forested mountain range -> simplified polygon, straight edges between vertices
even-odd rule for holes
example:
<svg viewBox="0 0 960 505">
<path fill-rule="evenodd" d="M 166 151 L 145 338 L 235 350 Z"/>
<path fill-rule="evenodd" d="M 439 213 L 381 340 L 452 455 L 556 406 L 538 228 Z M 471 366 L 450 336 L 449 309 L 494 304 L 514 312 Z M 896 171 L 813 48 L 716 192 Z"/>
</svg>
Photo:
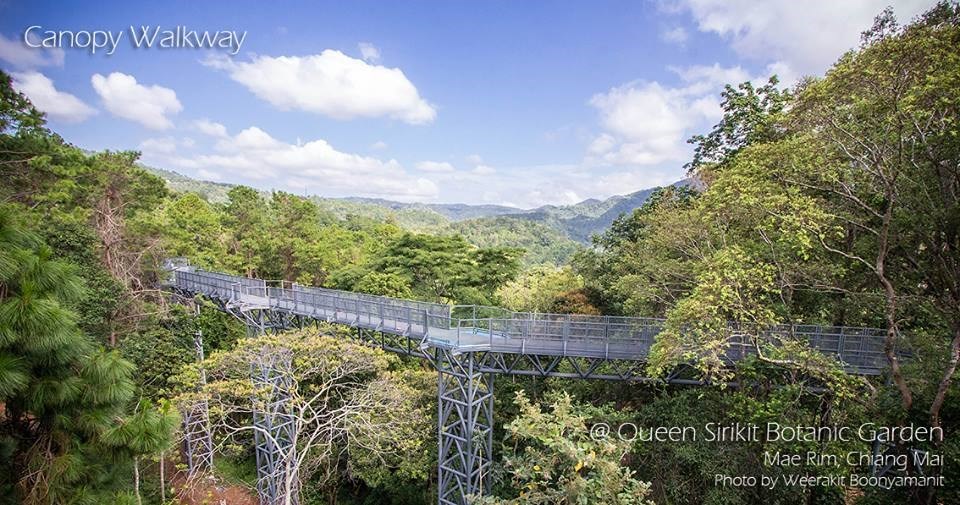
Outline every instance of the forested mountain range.
<svg viewBox="0 0 960 505">
<path fill-rule="evenodd" d="M 522 209 L 500 205 L 443 204 L 407 203 L 375 198 L 350 197 L 342 198 L 308 197 L 318 206 L 342 218 L 350 214 L 378 220 L 390 220 L 407 230 L 443 234 L 458 233 L 474 244 L 483 247 L 508 246 L 526 249 L 525 264 L 547 263 L 562 264 L 568 261 L 579 245 L 589 244 L 591 237 L 606 230 L 617 217 L 640 207 L 657 188 L 649 188 L 625 195 L 618 195 L 605 199 L 588 199 L 573 205 L 547 205 L 531 209 Z M 194 179 L 169 170 L 144 166 L 147 170 L 165 179 L 172 190 L 180 192 L 196 192 L 212 203 L 222 203 L 227 200 L 226 195 L 232 185 Z M 692 184 L 688 178 L 672 184 L 678 186 Z"/>
</svg>

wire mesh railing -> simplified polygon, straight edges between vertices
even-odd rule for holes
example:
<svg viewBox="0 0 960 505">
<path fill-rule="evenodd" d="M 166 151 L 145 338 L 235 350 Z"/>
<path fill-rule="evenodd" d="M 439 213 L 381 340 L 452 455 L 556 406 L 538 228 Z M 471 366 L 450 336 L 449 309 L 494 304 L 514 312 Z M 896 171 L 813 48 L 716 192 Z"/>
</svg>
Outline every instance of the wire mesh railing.
<svg viewBox="0 0 960 505">
<path fill-rule="evenodd" d="M 309 317 L 423 339 L 433 344 L 468 350 L 480 349 L 498 352 L 626 359 L 641 359 L 647 356 L 664 324 L 664 319 L 566 314 L 520 313 L 497 307 L 477 306 L 456 306 L 284 283 L 274 287 L 261 280 L 179 266 L 171 281 L 178 289 L 252 307 L 271 308 Z M 810 325 L 780 325 L 752 331 L 744 325 L 730 323 L 725 358 L 734 361 L 756 354 L 755 342 L 794 339 L 841 360 L 849 370 L 875 374 L 885 366 L 884 346 L 885 331 L 874 328 Z"/>
</svg>

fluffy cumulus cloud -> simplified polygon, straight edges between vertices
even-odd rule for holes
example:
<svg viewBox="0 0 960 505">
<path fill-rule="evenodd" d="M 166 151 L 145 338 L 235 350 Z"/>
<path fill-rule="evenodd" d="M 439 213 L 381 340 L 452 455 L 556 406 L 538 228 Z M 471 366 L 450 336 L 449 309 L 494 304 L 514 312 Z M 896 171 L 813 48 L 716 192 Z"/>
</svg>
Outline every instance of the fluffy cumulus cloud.
<svg viewBox="0 0 960 505">
<path fill-rule="evenodd" d="M 147 153 L 166 154 L 175 152 L 177 148 L 177 141 L 172 137 L 165 137 L 161 138 L 155 138 L 147 139 L 141 142 L 138 147 L 140 151 Z"/>
<path fill-rule="evenodd" d="M 427 161 L 423 161 L 416 164 L 417 169 L 423 172 L 441 173 L 442 172 L 454 172 L 455 168 L 453 165 L 447 162 Z"/>
<path fill-rule="evenodd" d="M 807 1 L 785 0 L 771 0 L 760 2 L 749 0 L 680 0 L 681 9 L 690 13 L 700 31 L 714 33 L 729 41 L 732 47 L 739 55 L 779 67 L 781 72 L 796 75 L 820 74 L 845 51 L 857 46 L 859 34 L 871 26 L 873 18 L 891 3 L 885 0 L 852 1 L 816 0 Z M 895 13 L 901 21 L 906 21 L 930 7 L 933 0 L 901 0 L 894 3 Z"/>
<path fill-rule="evenodd" d="M 250 127 L 232 135 L 209 122 L 194 125 L 204 124 L 210 134 L 204 148 L 195 148 L 196 153 L 188 156 L 170 151 L 145 153 L 146 163 L 180 169 L 210 180 L 220 179 L 249 184 L 261 187 L 328 196 L 371 196 L 407 201 L 430 200 L 437 198 L 438 187 L 429 179 L 411 175 L 399 162 L 340 151 L 323 139 L 291 143 L 275 138 L 261 128 Z M 160 141 L 155 147 L 170 147 L 171 142 Z"/>
<path fill-rule="evenodd" d="M 133 76 L 118 72 L 114 72 L 106 76 L 99 74 L 94 74 L 91 79 L 94 89 L 100 97 L 105 108 L 116 116 L 136 122 L 150 129 L 161 130 L 173 127 L 173 122 L 166 116 L 176 114 L 182 110 L 182 106 L 172 89 L 156 85 L 146 86 L 139 84 Z"/>
<path fill-rule="evenodd" d="M 37 108 L 45 113 L 52 119 L 67 122 L 80 122 L 97 113 L 97 111 L 72 94 L 60 91 L 56 89 L 52 80 L 38 72 L 33 71 L 21 73 L 12 72 L 14 88 L 26 95 Z"/>
<path fill-rule="evenodd" d="M 177 139 L 170 136 L 157 138 L 150 138 L 143 141 L 138 145 L 138 149 L 146 155 L 169 155 L 181 151 L 189 150 L 195 146 L 195 141 L 190 138 L 183 138 Z"/>
<path fill-rule="evenodd" d="M 48 49 L 44 48 L 28 47 L 25 41 L 21 38 L 10 39 L 0 33 L 0 59 L 17 68 L 26 69 L 47 66 L 62 66 L 64 61 L 64 51 L 59 48 Z M 31 44 L 37 45 L 39 41 L 36 36 L 31 36 Z"/>
<path fill-rule="evenodd" d="M 357 45 L 362 55 L 363 60 L 368 62 L 375 63 L 379 62 L 381 55 L 379 49 L 371 43 L 367 42 L 362 42 Z"/>
<path fill-rule="evenodd" d="M 675 182 L 681 177 L 676 170 L 647 167 L 641 170 L 630 167 L 590 164 L 567 164 L 520 166 L 495 166 L 486 163 L 479 154 L 472 154 L 464 158 L 471 167 L 453 171 L 441 170 L 426 174 L 438 187 L 441 201 L 505 205 L 526 209 L 530 209 L 546 205 L 568 205 L 578 203 L 588 198 L 603 198 Z"/>
<path fill-rule="evenodd" d="M 218 138 L 223 138 L 227 137 L 227 131 L 224 125 L 205 119 L 201 119 L 193 122 L 193 127 L 198 131 L 207 135 Z"/>
<path fill-rule="evenodd" d="M 680 82 L 670 85 L 654 81 L 635 81 L 614 87 L 605 92 L 594 95 L 588 102 L 598 111 L 602 131 L 588 142 L 586 160 L 587 164 L 630 166 L 656 166 L 673 163 L 674 169 L 690 157 L 690 148 L 685 141 L 692 135 L 708 128 L 722 117 L 719 94 L 724 85 L 750 81 L 759 84 L 766 81 L 763 76 L 752 76 L 740 66 L 726 67 L 716 64 L 671 68 Z"/>
<path fill-rule="evenodd" d="M 207 59 L 204 64 L 225 71 L 234 80 L 243 85 L 260 98 L 283 110 L 298 109 L 340 119 L 367 117 L 389 117 L 413 124 L 431 123 L 437 114 L 435 108 L 421 97 L 417 89 L 399 68 L 389 68 L 353 58 L 335 50 L 326 50 L 319 54 L 301 57 L 295 56 L 256 56 L 251 61 L 239 62 L 224 57 Z"/>
</svg>

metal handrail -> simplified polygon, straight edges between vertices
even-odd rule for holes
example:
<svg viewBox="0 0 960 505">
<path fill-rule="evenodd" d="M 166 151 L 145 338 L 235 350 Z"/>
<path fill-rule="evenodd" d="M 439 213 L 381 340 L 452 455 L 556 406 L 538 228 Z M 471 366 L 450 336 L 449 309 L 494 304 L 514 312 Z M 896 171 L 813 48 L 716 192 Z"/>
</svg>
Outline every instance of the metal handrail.
<svg viewBox="0 0 960 505">
<path fill-rule="evenodd" d="M 269 286 L 267 281 L 180 266 L 174 270 L 172 280 L 175 286 L 185 291 L 203 294 L 230 302 L 265 306 L 325 320 L 420 338 L 438 345 L 468 348 L 480 346 L 503 352 L 540 352 L 567 355 L 637 358 L 646 356 L 665 323 L 665 319 L 566 314 L 520 313 L 497 307 L 475 306 L 455 306 L 322 288 L 280 283 L 280 287 Z M 803 340 L 823 353 L 835 356 L 850 366 L 875 369 L 882 365 L 885 331 L 875 328 L 782 324 L 762 329 L 758 334 Z M 741 339 L 731 338 L 727 358 L 740 359 L 756 351 Z M 727 330 L 733 336 L 744 333 L 745 324 L 730 323 Z M 499 311 L 503 317 L 477 317 L 484 312 Z M 456 317 L 467 310 L 470 317 Z"/>
</svg>

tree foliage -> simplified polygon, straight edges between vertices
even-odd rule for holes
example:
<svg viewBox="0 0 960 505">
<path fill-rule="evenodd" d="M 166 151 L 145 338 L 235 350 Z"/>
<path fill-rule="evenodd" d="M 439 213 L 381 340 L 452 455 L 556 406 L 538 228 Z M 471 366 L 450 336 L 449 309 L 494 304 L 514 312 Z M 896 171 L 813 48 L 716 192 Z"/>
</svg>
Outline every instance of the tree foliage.
<svg viewBox="0 0 960 505">
<path fill-rule="evenodd" d="M 504 469 L 511 478 L 511 488 L 518 491 L 514 498 L 482 497 L 475 503 L 492 505 L 525 504 L 546 504 L 648 505 L 652 503 L 646 499 L 650 485 L 634 478 L 634 471 L 622 463 L 630 448 L 631 442 L 617 439 L 592 440 L 581 406 L 575 405 L 569 395 L 561 394 L 552 402 L 547 413 L 531 402 L 521 390 L 514 400 L 520 411 L 520 415 L 506 426 Z"/>
<path fill-rule="evenodd" d="M 58 503 L 93 500 L 105 490 L 94 485 L 113 473 L 110 462 L 157 452 L 168 447 L 177 417 L 166 404 L 155 410 L 149 403 L 140 404 L 134 413 L 127 412 L 135 392 L 131 364 L 121 358 L 116 351 L 103 351 L 78 329 L 76 315 L 67 306 L 81 296 L 83 288 L 71 265 L 55 260 L 51 249 L 21 227 L 8 207 L 0 210 L 0 389 L 0 444 L 4 454 L 0 483 L 7 497 L 26 503 Z"/>
<path fill-rule="evenodd" d="M 383 351 L 350 342 L 341 336 L 334 337 L 310 331 L 300 331 L 239 341 L 234 349 L 216 352 L 203 362 L 189 367 L 177 378 L 181 394 L 179 402 L 207 401 L 218 438 L 228 443 L 243 443 L 244 435 L 259 428 L 252 423 L 253 412 L 270 412 L 277 393 L 287 396 L 286 409 L 279 414 L 289 421 L 296 436 L 292 445 L 280 447 L 278 469 L 292 468 L 302 482 L 311 482 L 334 495 L 345 479 L 356 479 L 373 488 L 426 480 L 432 451 L 431 425 L 433 374 L 400 368 L 398 358 Z M 295 482 L 282 481 L 289 487 L 283 490 L 284 495 L 300 494 Z M 251 381 L 251 373 L 271 379 Z M 259 436 L 270 437 L 275 434 L 263 430 Z M 201 382 L 201 369 L 205 371 L 206 383 Z M 274 389 L 274 383 L 279 384 L 281 393 Z M 346 475 L 342 471 L 345 465 L 350 470 Z"/>
</svg>

